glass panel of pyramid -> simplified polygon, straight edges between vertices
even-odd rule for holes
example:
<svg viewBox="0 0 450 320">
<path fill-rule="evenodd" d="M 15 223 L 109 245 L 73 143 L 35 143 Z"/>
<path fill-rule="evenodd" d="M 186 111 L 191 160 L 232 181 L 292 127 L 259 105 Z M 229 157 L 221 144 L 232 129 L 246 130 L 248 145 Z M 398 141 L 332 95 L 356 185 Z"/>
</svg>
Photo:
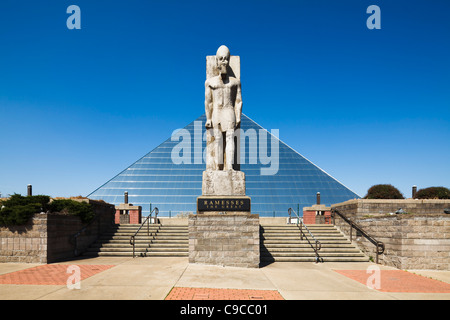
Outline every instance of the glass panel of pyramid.
<svg viewBox="0 0 450 320">
<path fill-rule="evenodd" d="M 190 140 L 170 137 L 160 145 L 87 196 L 92 199 L 102 200 L 117 205 L 124 202 L 124 191 L 129 193 L 129 203 L 142 207 L 143 216 L 147 216 L 151 207 L 158 207 L 160 216 L 169 216 L 174 217 L 181 214 L 196 213 L 196 198 L 202 194 L 202 174 L 206 167 L 202 154 L 206 146 L 205 137 L 205 115 L 203 115 L 179 131 L 179 137 L 186 133 Z M 302 215 L 302 208 L 316 203 L 316 193 L 320 192 L 322 204 L 329 205 L 360 197 L 276 137 L 270 134 L 247 116 L 242 113 L 241 133 L 257 132 L 258 138 L 265 136 L 267 144 L 258 141 L 258 148 L 254 148 L 247 134 L 243 144 L 241 135 L 240 170 L 244 172 L 246 177 L 246 195 L 251 196 L 251 212 L 258 214 L 262 217 L 279 217 L 288 216 L 288 210 L 291 206 L 295 211 L 299 207 Z M 279 160 L 277 165 L 269 159 L 272 155 L 272 138 L 278 150 Z M 180 151 L 181 146 L 191 146 Z M 260 147 L 266 145 L 267 151 Z M 178 158 L 174 160 L 174 153 Z M 261 159 L 261 155 L 268 155 Z"/>
</svg>

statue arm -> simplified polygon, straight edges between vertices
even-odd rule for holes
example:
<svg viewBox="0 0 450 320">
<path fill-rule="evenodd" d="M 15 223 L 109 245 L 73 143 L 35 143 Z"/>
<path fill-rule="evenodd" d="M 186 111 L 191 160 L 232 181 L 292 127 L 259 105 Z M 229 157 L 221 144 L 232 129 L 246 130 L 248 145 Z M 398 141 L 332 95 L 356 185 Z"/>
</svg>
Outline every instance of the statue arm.
<svg viewBox="0 0 450 320">
<path fill-rule="evenodd" d="M 205 83 L 205 107 L 206 121 L 206 125 L 205 123 L 206 128 L 211 128 L 212 126 L 212 117 L 213 105 L 211 89 L 209 86 L 209 82 L 207 80 Z"/>
<path fill-rule="evenodd" d="M 236 127 L 239 127 L 240 125 L 242 110 L 242 106 L 243 102 L 242 101 L 241 88 L 241 84 L 239 83 L 237 88 L 237 92 L 235 104 L 235 109 L 236 123 Z"/>
</svg>

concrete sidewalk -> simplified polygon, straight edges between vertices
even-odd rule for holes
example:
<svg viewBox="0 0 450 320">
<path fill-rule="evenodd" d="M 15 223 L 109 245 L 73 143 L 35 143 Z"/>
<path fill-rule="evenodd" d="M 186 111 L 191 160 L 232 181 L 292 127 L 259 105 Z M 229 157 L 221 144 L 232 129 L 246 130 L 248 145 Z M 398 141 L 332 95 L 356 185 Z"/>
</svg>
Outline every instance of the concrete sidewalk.
<svg viewBox="0 0 450 320">
<path fill-rule="evenodd" d="M 450 293 L 424 293 L 382 292 L 334 271 L 338 270 L 366 270 L 373 263 L 273 263 L 258 269 L 252 269 L 189 264 L 187 258 L 170 258 L 154 257 L 140 258 L 99 257 L 58 263 L 65 265 L 113 265 L 109 269 L 99 272 L 81 281 L 81 289 L 70 289 L 64 285 L 0 284 L 0 299 L 4 299 L 85 300 L 164 300 L 173 287 L 240 289 L 277 290 L 285 300 L 333 299 L 346 300 L 389 300 L 396 299 L 409 300 L 450 299 Z M 0 263 L 0 275 L 27 269 L 40 265 L 34 264 Z M 420 274 L 450 284 L 450 271 L 414 271 L 415 274 Z M 378 265 L 381 270 L 395 270 L 397 269 Z"/>
</svg>

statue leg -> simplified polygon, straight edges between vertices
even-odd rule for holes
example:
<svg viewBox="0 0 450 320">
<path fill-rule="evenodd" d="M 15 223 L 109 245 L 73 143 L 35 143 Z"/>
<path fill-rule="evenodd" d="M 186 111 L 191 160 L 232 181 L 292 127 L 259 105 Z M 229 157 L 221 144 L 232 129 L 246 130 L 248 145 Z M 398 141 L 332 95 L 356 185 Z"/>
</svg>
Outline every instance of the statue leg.
<svg viewBox="0 0 450 320">
<path fill-rule="evenodd" d="M 215 166 L 214 164 L 215 169 L 213 170 L 220 170 L 220 169 L 223 165 L 223 136 L 221 130 L 218 128 L 214 128 L 214 160 Z"/>
<path fill-rule="evenodd" d="M 206 129 L 206 170 L 216 170 L 215 157 L 214 158 L 215 153 L 214 150 L 215 146 L 213 129 Z"/>
<path fill-rule="evenodd" d="M 226 153 L 225 161 L 225 165 L 224 170 L 233 170 L 234 154 L 234 129 L 230 129 L 226 131 L 226 136 L 225 155 Z"/>
</svg>

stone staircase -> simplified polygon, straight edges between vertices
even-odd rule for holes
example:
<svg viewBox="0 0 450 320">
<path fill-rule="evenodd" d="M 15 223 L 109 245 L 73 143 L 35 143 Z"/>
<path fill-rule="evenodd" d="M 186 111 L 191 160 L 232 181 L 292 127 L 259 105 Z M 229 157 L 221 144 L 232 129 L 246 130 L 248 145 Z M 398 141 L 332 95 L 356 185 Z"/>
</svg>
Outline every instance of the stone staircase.
<svg viewBox="0 0 450 320">
<path fill-rule="evenodd" d="M 305 237 L 301 241 L 299 229 L 296 225 L 284 225 L 274 226 L 261 226 L 260 230 L 261 256 L 261 262 L 316 262 L 316 257 L 314 251 Z M 365 262 L 370 260 L 354 245 L 333 225 L 317 224 L 319 225 L 306 225 L 314 236 L 321 244 L 321 248 L 318 255 L 323 259 L 323 262 Z M 314 240 L 312 239 L 307 231 L 303 229 L 309 240 L 314 244 Z"/>
<path fill-rule="evenodd" d="M 135 238 L 135 256 L 151 256 L 153 257 L 162 256 L 177 257 L 188 256 L 188 227 L 185 225 L 168 225 L 154 224 L 149 226 L 150 236 L 147 235 L 147 225 L 143 226 Z M 86 256 L 127 256 L 131 257 L 133 254 L 133 247 L 130 243 L 131 236 L 134 235 L 140 226 L 136 224 L 122 224 L 113 228 L 108 232 L 104 233 L 97 241 L 90 246 L 84 254 Z"/>
<path fill-rule="evenodd" d="M 314 250 L 306 239 L 300 240 L 299 228 L 295 225 L 275 225 L 260 227 L 261 263 L 278 262 L 316 262 Z M 147 226 L 143 226 L 136 237 L 135 246 L 135 256 L 150 257 L 188 257 L 188 225 L 168 225 L 154 224 L 149 227 L 150 236 L 147 236 Z M 333 225 L 308 225 L 309 230 L 321 243 L 322 247 L 319 253 L 324 262 L 364 262 L 370 260 Z M 132 257 L 133 249 L 130 243 L 130 237 L 135 234 L 140 225 L 134 224 L 120 224 L 105 233 L 91 245 L 83 255 L 88 256 L 113 256 Z M 306 231 L 309 240 L 314 243 Z"/>
</svg>

